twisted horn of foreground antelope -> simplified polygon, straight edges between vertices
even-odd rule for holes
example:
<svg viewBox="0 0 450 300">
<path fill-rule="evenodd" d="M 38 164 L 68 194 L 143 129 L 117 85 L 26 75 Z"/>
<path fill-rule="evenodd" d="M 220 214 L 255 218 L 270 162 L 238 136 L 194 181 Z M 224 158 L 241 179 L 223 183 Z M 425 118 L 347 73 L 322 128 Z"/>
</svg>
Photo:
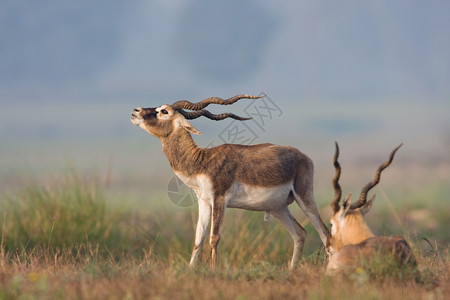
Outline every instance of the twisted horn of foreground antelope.
<svg viewBox="0 0 450 300">
<path fill-rule="evenodd" d="M 333 158 L 333 162 L 335 169 L 335 175 L 332 181 L 335 193 L 335 196 L 332 202 L 331 201 L 331 206 L 333 210 L 333 213 L 335 213 L 340 210 L 339 209 L 340 207 L 339 203 L 341 199 L 342 192 L 341 188 L 339 184 L 339 180 L 341 172 L 341 167 L 338 161 L 339 151 L 339 147 L 337 142 L 335 142 L 335 148 L 336 146 L 335 153 Z"/>
<path fill-rule="evenodd" d="M 200 110 L 211 104 L 230 105 L 236 102 L 241 99 L 256 99 L 261 98 L 266 96 L 264 95 L 259 96 L 245 95 L 238 95 L 231 98 L 225 100 L 221 98 L 217 97 L 211 97 L 203 100 L 197 103 L 193 103 L 189 101 L 185 100 L 181 100 L 176 102 L 171 105 L 174 109 L 182 109 L 195 110 Z"/>
<path fill-rule="evenodd" d="M 381 165 L 379 167 L 376 172 L 374 179 L 365 186 L 363 188 L 361 191 L 360 197 L 359 201 L 352 204 L 351 203 L 350 209 L 355 209 L 359 208 L 365 204 L 367 200 L 367 195 L 370 190 L 371 189 L 379 183 L 381 175 L 381 172 L 390 165 L 393 159 L 396 152 L 403 144 L 402 142 L 401 144 L 394 149 L 391 153 L 387 161 L 386 161 Z"/>
<path fill-rule="evenodd" d="M 204 109 L 191 112 L 187 112 L 181 109 L 177 110 L 188 120 L 195 119 L 201 116 L 204 116 L 210 119 L 218 121 L 218 120 L 222 120 L 226 118 L 231 118 L 242 121 L 253 119 L 251 118 L 246 118 L 238 116 L 232 113 L 228 113 L 214 114 Z"/>
</svg>

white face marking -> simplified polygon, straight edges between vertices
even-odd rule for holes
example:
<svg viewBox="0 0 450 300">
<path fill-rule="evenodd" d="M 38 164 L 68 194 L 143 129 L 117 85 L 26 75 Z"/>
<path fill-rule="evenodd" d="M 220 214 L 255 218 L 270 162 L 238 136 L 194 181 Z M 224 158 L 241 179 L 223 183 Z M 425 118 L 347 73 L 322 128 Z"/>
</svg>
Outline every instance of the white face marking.
<svg viewBox="0 0 450 300">
<path fill-rule="evenodd" d="M 173 112 L 172 108 L 168 105 L 163 105 L 157 108 L 156 109 L 157 113 L 158 111 L 157 118 L 161 120 L 166 120 L 172 117 L 173 113 Z"/>
<path fill-rule="evenodd" d="M 331 226 L 331 235 L 334 236 L 336 235 L 337 231 L 337 227 L 333 218 L 330 222 Z"/>
<path fill-rule="evenodd" d="M 145 130 L 144 126 L 143 128 L 144 121 L 143 117 L 141 115 L 142 108 L 140 107 L 138 108 L 136 108 L 133 112 L 132 117 L 130 120 L 133 124 L 140 127 Z"/>
<path fill-rule="evenodd" d="M 345 223 L 346 216 L 343 208 L 341 207 L 342 208 L 338 211 L 337 218 L 338 222 L 342 225 L 344 223 Z"/>
<path fill-rule="evenodd" d="M 134 125 L 138 126 L 142 129 L 146 131 L 147 131 L 145 124 L 143 119 L 139 118 L 132 118 L 131 121 Z"/>
<path fill-rule="evenodd" d="M 130 119 L 131 121 L 134 125 L 139 126 L 143 123 L 143 119 L 141 118 L 133 117 Z"/>
</svg>

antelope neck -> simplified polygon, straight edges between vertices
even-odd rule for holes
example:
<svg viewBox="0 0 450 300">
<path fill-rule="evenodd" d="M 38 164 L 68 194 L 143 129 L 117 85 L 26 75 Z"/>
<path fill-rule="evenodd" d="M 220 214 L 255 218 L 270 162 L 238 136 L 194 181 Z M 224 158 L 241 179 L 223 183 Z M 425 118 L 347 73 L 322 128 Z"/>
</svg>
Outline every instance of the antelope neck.
<svg viewBox="0 0 450 300">
<path fill-rule="evenodd" d="M 173 170 L 181 172 L 188 176 L 199 173 L 198 170 L 201 165 L 201 162 L 205 154 L 205 149 L 199 147 L 188 132 L 183 129 L 180 129 L 171 134 L 167 137 L 161 138 L 162 148 Z"/>
<path fill-rule="evenodd" d="M 356 216 L 350 215 L 348 217 L 347 215 L 346 230 L 346 235 L 348 240 L 346 244 L 348 243 L 355 244 L 353 243 L 358 243 L 366 239 L 374 236 L 370 229 L 365 222 L 362 217 L 358 218 Z"/>
</svg>

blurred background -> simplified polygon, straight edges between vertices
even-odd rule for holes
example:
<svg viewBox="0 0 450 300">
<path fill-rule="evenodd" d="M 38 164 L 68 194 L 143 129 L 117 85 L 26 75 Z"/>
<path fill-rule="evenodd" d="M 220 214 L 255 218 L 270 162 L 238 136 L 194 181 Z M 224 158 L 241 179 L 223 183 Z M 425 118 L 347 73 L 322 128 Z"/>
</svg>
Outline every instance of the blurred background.
<svg viewBox="0 0 450 300">
<path fill-rule="evenodd" d="M 171 1 L 25 1 L 3 0 L 0 16 L 0 187 L 3 191 L 19 186 L 29 176 L 39 179 L 74 167 L 78 172 L 97 173 L 111 189 L 144 200 L 155 194 L 164 195 L 173 174 L 162 152 L 159 141 L 129 122 L 131 111 L 138 106 L 153 107 L 183 99 L 198 101 L 211 96 L 226 98 L 239 94 L 267 94 L 270 105 L 276 105 L 276 114 L 266 119 L 262 127 L 251 121 L 246 125 L 255 136 L 251 143 L 268 142 L 293 145 L 309 155 L 316 164 L 316 186 L 320 193 L 331 194 L 330 181 L 334 171 L 331 164 L 335 141 L 340 142 L 344 192 L 355 191 L 373 176 L 374 169 L 397 144 L 404 143 L 392 167 L 386 172 L 385 187 L 423 192 L 431 183 L 447 188 L 450 177 L 450 1 L 236 1 L 177 0 Z M 202 147 L 227 142 L 223 135 L 233 121 L 196 120 L 192 122 L 204 135 L 195 139 Z M 242 114 L 251 103 L 244 100 L 232 107 L 210 107 L 215 112 L 231 111 Z M 328 206 L 328 198 L 318 196 L 320 206 Z M 438 199 L 448 201 L 448 193 Z"/>
</svg>

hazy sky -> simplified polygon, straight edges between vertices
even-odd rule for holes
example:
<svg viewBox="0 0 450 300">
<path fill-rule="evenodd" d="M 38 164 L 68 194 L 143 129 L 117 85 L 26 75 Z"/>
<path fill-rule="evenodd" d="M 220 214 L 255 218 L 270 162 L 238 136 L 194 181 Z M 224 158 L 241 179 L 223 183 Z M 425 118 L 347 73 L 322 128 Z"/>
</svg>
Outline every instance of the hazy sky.
<svg viewBox="0 0 450 300">
<path fill-rule="evenodd" d="M 110 167 L 113 157 L 117 176 L 127 182 L 151 178 L 161 191 L 165 189 L 164 182 L 173 176 L 156 139 L 130 123 L 131 110 L 139 106 L 152 107 L 182 99 L 197 101 L 212 96 L 227 98 L 241 93 L 254 94 L 266 93 L 282 112 L 261 129 L 253 120 L 245 123 L 257 137 L 252 143 L 269 142 L 292 145 L 309 154 L 328 183 L 334 141 L 339 141 L 344 159 L 383 160 L 386 153 L 401 142 L 405 143 L 398 160 L 414 161 L 423 166 L 430 162 L 450 162 L 450 0 L 349 0 L 331 1 L 309 0 L 161 0 L 157 1 L 65 0 L 2 0 L 0 14 L 0 175 L 20 174 L 27 168 L 42 176 L 42 171 L 66 165 L 104 170 Z M 215 122 L 199 118 L 191 123 L 204 134 L 194 138 L 202 146 L 232 141 L 223 138 L 233 120 Z M 231 107 L 209 107 L 214 112 L 234 111 L 239 114 L 250 104 L 243 101 Z M 135 171 L 137 165 L 143 173 Z"/>
<path fill-rule="evenodd" d="M 258 93 L 262 91 L 273 97 L 301 101 L 304 97 L 338 101 L 343 99 L 357 101 L 391 98 L 407 99 L 411 98 L 432 101 L 448 99 L 450 94 L 450 1 L 405 1 L 214 1 L 201 0 L 189 1 L 30 1 L 3 0 L 0 16 L 0 102 L 23 101 L 43 102 L 74 101 L 123 101 L 149 99 L 166 102 L 183 98 L 201 98 L 213 95 L 226 97 L 239 93 Z"/>
</svg>

